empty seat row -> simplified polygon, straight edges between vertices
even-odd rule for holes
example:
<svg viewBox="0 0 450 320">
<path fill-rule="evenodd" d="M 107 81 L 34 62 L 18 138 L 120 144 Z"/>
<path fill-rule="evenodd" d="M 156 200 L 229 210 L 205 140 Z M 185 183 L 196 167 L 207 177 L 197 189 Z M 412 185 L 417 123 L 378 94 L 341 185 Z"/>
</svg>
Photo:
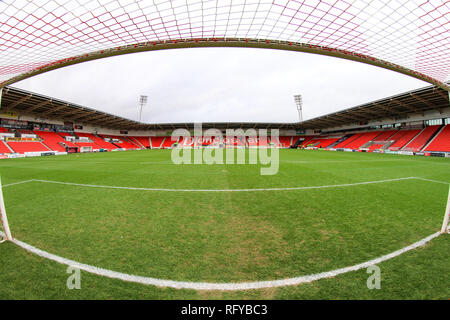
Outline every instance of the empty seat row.
<svg viewBox="0 0 450 320">
<path fill-rule="evenodd" d="M 15 141 L 9 141 L 8 144 L 9 146 L 14 152 L 22 154 L 26 152 L 41 152 L 50 151 L 50 149 L 48 148 L 40 142 L 29 142 L 19 141 L 21 142 Z"/>
<path fill-rule="evenodd" d="M 425 151 L 435 151 L 446 152 L 450 152 L 450 124 L 449 124 L 445 126 L 431 142 L 425 149 Z"/>
</svg>

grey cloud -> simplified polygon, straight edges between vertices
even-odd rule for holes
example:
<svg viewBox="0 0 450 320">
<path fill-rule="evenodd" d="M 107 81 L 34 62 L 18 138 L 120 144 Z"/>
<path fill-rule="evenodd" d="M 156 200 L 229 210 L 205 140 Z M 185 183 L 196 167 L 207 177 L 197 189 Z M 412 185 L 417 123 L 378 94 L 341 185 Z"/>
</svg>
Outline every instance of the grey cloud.
<svg viewBox="0 0 450 320">
<path fill-rule="evenodd" d="M 303 118 L 307 119 L 427 85 L 423 82 L 391 71 L 350 61 L 311 54 L 262 49 L 222 48 L 206 48 L 202 49 L 180 49 L 132 54 L 93 61 L 60 69 L 19 82 L 15 86 L 129 118 L 138 119 L 138 95 L 148 95 L 148 103 L 143 112 L 143 122 L 192 122 L 196 121 L 277 122 L 294 122 L 298 120 L 293 94 L 302 94 L 304 103 Z"/>
</svg>

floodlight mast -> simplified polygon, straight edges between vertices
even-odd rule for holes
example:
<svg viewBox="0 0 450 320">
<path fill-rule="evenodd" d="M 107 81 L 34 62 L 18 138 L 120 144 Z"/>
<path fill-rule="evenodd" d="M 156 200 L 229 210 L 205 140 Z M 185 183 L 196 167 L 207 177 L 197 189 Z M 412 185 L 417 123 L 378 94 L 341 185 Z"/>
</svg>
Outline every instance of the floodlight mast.
<svg viewBox="0 0 450 320">
<path fill-rule="evenodd" d="M 297 107 L 297 109 L 299 116 L 299 122 L 301 122 L 303 121 L 302 108 L 302 95 L 298 94 L 300 95 L 294 95 L 294 99 Z"/>
<path fill-rule="evenodd" d="M 140 107 L 139 118 L 139 122 L 141 122 L 142 114 L 142 110 L 144 105 L 146 105 L 148 96 L 142 95 L 140 97 L 139 103 Z"/>
</svg>

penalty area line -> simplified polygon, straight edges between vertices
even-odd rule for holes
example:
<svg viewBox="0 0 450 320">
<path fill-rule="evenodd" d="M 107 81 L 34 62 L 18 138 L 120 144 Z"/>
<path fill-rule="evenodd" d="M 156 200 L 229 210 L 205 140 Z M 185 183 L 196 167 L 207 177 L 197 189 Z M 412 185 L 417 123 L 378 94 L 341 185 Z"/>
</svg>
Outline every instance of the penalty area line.
<svg viewBox="0 0 450 320">
<path fill-rule="evenodd" d="M 3 189 L 5 187 L 7 187 L 15 185 L 27 183 L 32 182 L 35 180 L 33 179 L 29 179 L 31 180 L 26 180 L 13 183 L 9 183 L 9 184 L 2 185 Z"/>
<path fill-rule="evenodd" d="M 177 192 L 244 192 L 267 191 L 278 191 L 301 190 L 319 189 L 328 188 L 349 187 L 353 186 L 383 183 L 406 180 L 410 180 L 417 179 L 416 177 L 405 177 L 403 178 L 398 178 L 382 180 L 369 181 L 363 182 L 359 182 L 344 184 L 327 185 L 315 186 L 293 187 L 277 188 L 263 188 L 241 189 L 180 189 L 158 188 L 131 187 L 127 187 L 106 185 L 84 184 L 57 181 L 36 179 L 30 180 L 33 182 L 37 182 L 58 184 L 74 186 L 97 188 L 118 189 L 130 190 L 145 191 L 154 191 Z"/>
<path fill-rule="evenodd" d="M 98 188 L 132 190 L 141 191 L 152 191 L 175 192 L 240 192 L 275 191 L 305 190 L 318 189 L 331 188 L 348 187 L 381 183 L 409 180 L 419 180 L 441 184 L 450 185 L 449 182 L 435 180 L 418 177 L 405 177 L 401 178 L 398 178 L 360 182 L 330 185 L 313 186 L 291 187 L 260 188 L 244 189 L 180 189 L 158 188 L 132 187 L 116 186 L 106 185 L 84 184 L 51 180 L 33 179 L 21 181 L 3 185 L 3 187 L 7 187 L 32 182 L 36 182 L 57 184 L 73 186 L 96 188 Z"/>
</svg>

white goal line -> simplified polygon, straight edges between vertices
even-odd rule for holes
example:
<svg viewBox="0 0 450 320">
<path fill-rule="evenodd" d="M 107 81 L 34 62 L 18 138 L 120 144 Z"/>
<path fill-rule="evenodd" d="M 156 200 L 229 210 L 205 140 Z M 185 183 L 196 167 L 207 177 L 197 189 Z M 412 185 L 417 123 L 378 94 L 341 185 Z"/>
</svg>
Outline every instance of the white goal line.
<svg viewBox="0 0 450 320">
<path fill-rule="evenodd" d="M 152 191 L 175 192 L 246 192 L 269 191 L 280 191 L 301 190 L 320 189 L 329 188 L 348 187 L 381 183 L 409 180 L 421 180 L 436 183 L 450 185 L 450 183 L 448 182 L 434 180 L 418 177 L 405 177 L 401 178 L 390 179 L 359 182 L 343 184 L 326 185 L 316 186 L 290 187 L 283 188 L 279 187 L 273 188 L 261 188 L 239 189 L 181 189 L 159 188 L 129 187 L 105 185 L 88 184 L 84 184 L 68 182 L 38 179 L 34 179 L 3 185 L 3 187 L 6 187 L 24 183 L 35 182 L 58 184 L 64 185 L 97 188 L 133 190 L 140 191 Z"/>
<path fill-rule="evenodd" d="M 399 250 L 359 264 L 330 271 L 284 279 L 263 281 L 232 283 L 219 283 L 197 282 L 179 281 L 155 278 L 128 274 L 89 265 L 55 255 L 42 250 L 14 238 L 12 242 L 28 251 L 44 258 L 94 274 L 110 278 L 147 285 L 151 285 L 159 287 L 169 287 L 179 289 L 204 290 L 229 291 L 259 289 L 298 285 L 336 276 L 350 272 L 360 270 L 380 263 L 389 260 L 409 251 L 425 245 L 433 239 L 439 236 L 441 232 L 437 232 L 433 234 Z"/>
</svg>

